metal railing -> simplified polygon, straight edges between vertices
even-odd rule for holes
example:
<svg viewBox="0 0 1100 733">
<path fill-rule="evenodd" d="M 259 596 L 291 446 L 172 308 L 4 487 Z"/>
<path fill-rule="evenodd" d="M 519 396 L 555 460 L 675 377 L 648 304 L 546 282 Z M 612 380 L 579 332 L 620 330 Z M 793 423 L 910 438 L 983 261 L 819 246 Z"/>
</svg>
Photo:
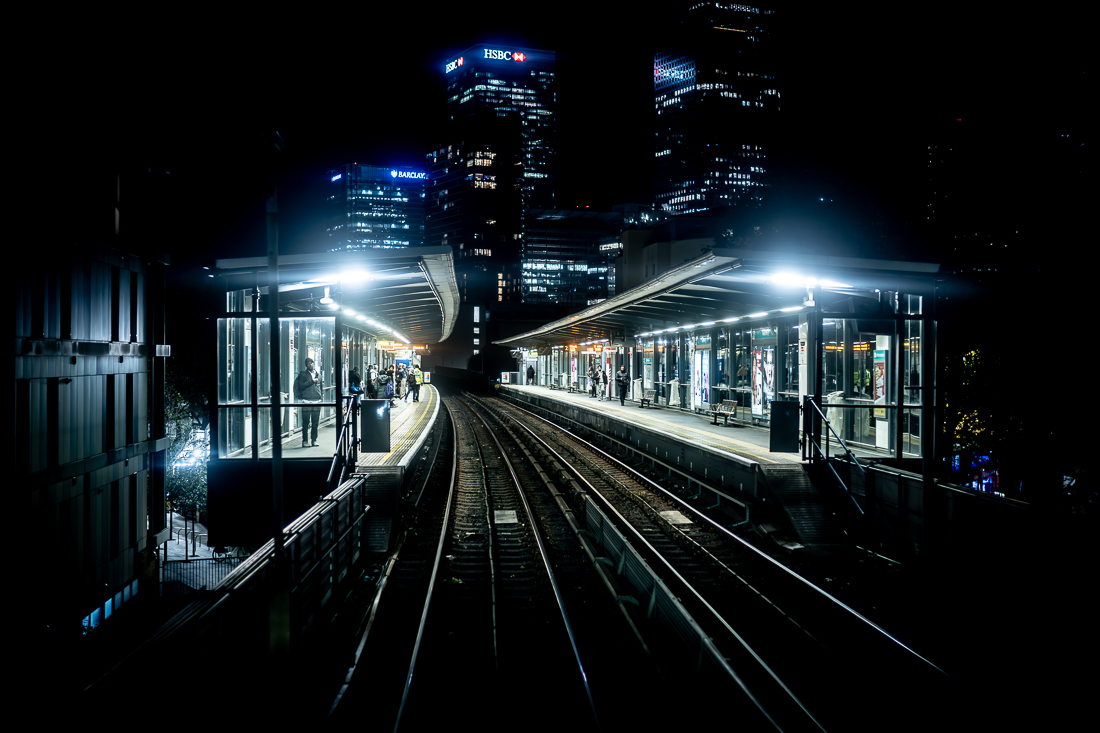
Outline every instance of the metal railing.
<svg viewBox="0 0 1100 733">
<path fill-rule="evenodd" d="M 347 477 L 349 465 L 352 469 L 356 466 L 359 441 L 358 426 L 359 395 L 345 395 L 342 399 L 344 403 L 343 412 L 344 418 L 336 442 L 336 448 L 326 482 L 327 493 L 334 491 Z"/>
<path fill-rule="evenodd" d="M 162 592 L 168 595 L 184 594 L 191 591 L 185 590 L 181 586 L 194 590 L 213 588 L 247 558 L 226 556 L 215 558 L 204 558 L 185 560 L 172 560 L 163 562 L 161 568 Z M 179 587 L 173 583 L 180 583 Z"/>
<path fill-rule="evenodd" d="M 803 434 L 804 438 L 803 447 L 803 459 L 809 459 L 811 465 L 823 461 L 860 515 L 864 515 L 864 510 L 856 500 L 850 489 L 841 477 L 832 464 L 835 459 L 830 456 L 830 435 L 834 436 L 844 451 L 846 456 L 859 471 L 861 475 L 865 475 L 866 471 L 855 455 L 840 436 L 836 432 L 829 421 L 811 396 L 807 396 L 804 400 L 803 407 Z M 826 429 L 824 450 L 815 437 L 818 433 L 814 429 L 813 422 L 815 418 L 814 413 L 823 423 Z M 816 451 L 810 450 L 811 444 Z"/>
</svg>

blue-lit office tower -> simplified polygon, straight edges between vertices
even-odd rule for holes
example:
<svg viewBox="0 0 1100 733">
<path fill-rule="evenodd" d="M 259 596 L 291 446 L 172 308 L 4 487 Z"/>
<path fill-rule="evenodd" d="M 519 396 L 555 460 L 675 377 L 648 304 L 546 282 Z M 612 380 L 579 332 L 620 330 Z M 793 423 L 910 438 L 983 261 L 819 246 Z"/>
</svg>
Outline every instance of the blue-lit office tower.
<svg viewBox="0 0 1100 733">
<path fill-rule="evenodd" d="M 456 272 L 464 302 L 517 302 L 521 299 L 519 269 L 522 246 L 524 212 L 531 208 L 553 208 L 556 148 L 555 53 L 496 44 L 483 44 L 470 48 L 446 61 L 441 70 L 446 80 L 445 119 L 439 143 L 429 156 L 431 179 L 428 191 L 428 244 L 452 246 L 456 259 Z"/>
<path fill-rule="evenodd" d="M 654 57 L 655 143 L 654 201 L 658 209 L 673 214 L 686 214 L 733 206 L 758 206 L 766 196 L 769 180 L 772 133 L 781 105 L 769 28 L 774 18 L 773 11 L 744 5 L 714 2 L 693 2 L 681 12 L 681 26 L 671 29 L 669 46 Z"/>
<path fill-rule="evenodd" d="M 335 251 L 374 248 L 401 248 L 423 246 L 424 237 L 427 171 L 406 166 L 388 167 L 354 164 L 347 164 L 326 174 L 328 187 L 327 204 L 329 214 L 325 221 L 328 249 Z"/>
</svg>

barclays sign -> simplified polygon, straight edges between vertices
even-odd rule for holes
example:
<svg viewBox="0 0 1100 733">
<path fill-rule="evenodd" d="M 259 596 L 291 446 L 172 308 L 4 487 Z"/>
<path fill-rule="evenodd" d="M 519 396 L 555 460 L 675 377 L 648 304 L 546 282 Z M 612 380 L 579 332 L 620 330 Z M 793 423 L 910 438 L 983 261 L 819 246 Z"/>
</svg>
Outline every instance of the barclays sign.
<svg viewBox="0 0 1100 733">
<path fill-rule="evenodd" d="M 402 179 L 400 178 L 419 180 L 426 179 L 427 174 L 423 172 L 404 171 L 390 170 L 390 176 L 396 179 Z"/>
</svg>

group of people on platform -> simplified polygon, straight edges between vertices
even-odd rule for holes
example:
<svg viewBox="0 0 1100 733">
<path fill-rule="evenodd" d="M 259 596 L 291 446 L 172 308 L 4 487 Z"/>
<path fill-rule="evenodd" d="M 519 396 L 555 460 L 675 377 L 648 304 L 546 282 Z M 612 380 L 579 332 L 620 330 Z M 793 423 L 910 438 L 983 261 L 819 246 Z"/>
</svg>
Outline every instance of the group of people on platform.
<svg viewBox="0 0 1100 733">
<path fill-rule="evenodd" d="M 625 400 L 630 387 L 630 380 L 625 366 L 621 366 L 619 370 L 612 375 L 610 369 L 605 371 L 601 365 L 595 364 L 589 367 L 588 374 L 591 397 L 598 397 L 601 401 L 607 398 L 607 386 L 613 378 L 618 390 L 621 405 L 625 405 Z M 536 373 L 533 365 L 528 365 L 526 372 L 526 385 L 534 385 Z"/>
<path fill-rule="evenodd" d="M 367 399 L 387 399 L 392 407 L 397 407 L 399 399 L 408 404 L 410 396 L 413 402 L 419 402 L 420 387 L 423 383 L 423 373 L 418 366 L 393 365 L 381 370 L 375 364 L 367 365 L 365 378 L 354 366 L 350 371 L 348 377 L 350 393 L 356 396 L 356 405 L 365 393 Z M 316 446 L 321 412 L 322 392 L 322 376 L 312 358 L 305 358 L 302 370 L 294 381 L 295 401 L 308 403 L 312 406 L 301 407 L 302 447 Z"/>
<path fill-rule="evenodd" d="M 354 367 L 349 374 L 352 394 L 366 393 L 367 399 L 388 399 L 392 407 L 396 407 L 398 399 L 407 404 L 411 396 L 413 402 L 419 402 L 420 387 L 423 383 L 423 373 L 417 365 L 409 367 L 403 364 L 392 365 L 380 371 L 374 364 L 367 366 L 367 375 L 365 380 Z"/>
</svg>

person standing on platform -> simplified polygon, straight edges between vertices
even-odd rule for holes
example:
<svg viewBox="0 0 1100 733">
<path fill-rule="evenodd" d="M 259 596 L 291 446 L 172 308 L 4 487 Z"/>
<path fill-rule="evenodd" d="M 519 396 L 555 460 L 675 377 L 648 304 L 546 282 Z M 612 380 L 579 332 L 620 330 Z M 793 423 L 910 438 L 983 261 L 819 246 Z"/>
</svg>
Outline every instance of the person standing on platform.
<svg viewBox="0 0 1100 733">
<path fill-rule="evenodd" d="M 419 366 L 414 366 L 412 372 L 410 379 L 410 383 L 413 394 L 413 402 L 419 402 L 419 395 L 420 387 L 423 382 L 423 374 Z"/>
<path fill-rule="evenodd" d="M 629 384 L 629 377 L 624 364 L 616 374 L 615 378 L 619 391 L 620 404 L 625 407 L 625 398 Z"/>
<path fill-rule="evenodd" d="M 295 381 L 294 386 L 297 399 L 309 403 L 319 403 L 322 397 L 320 373 L 315 369 L 315 363 L 313 359 L 307 358 L 304 363 L 304 368 Z M 302 421 L 302 447 L 317 446 L 320 411 L 320 407 L 301 407 Z"/>
<path fill-rule="evenodd" d="M 534 385 L 535 374 L 535 370 L 533 365 L 528 365 L 526 372 L 527 374 L 527 385 Z"/>
<path fill-rule="evenodd" d="M 363 380 L 357 368 L 353 367 L 349 373 L 350 392 L 355 396 L 354 404 L 357 408 L 363 391 Z"/>
<path fill-rule="evenodd" d="M 588 380 L 590 397 L 596 397 L 596 381 L 597 375 L 596 368 L 590 364 L 588 371 Z"/>
<path fill-rule="evenodd" d="M 366 392 L 368 399 L 373 400 L 376 398 L 375 381 L 379 375 L 374 364 L 367 366 L 366 386 Z"/>
</svg>

